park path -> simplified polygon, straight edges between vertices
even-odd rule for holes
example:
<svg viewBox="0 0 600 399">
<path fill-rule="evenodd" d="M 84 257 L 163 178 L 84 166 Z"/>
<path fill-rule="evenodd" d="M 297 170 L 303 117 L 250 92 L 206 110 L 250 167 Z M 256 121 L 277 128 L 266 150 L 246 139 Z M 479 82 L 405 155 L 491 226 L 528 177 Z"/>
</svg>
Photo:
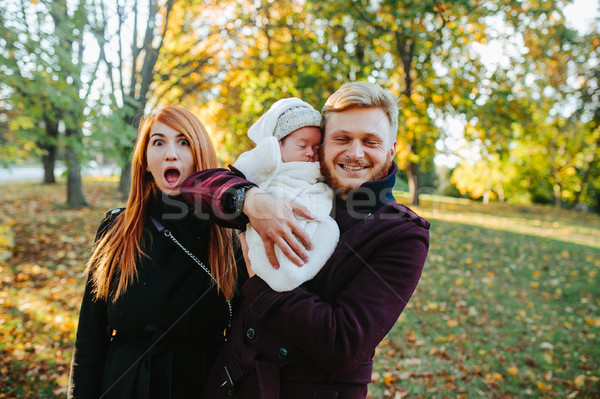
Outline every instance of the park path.
<svg viewBox="0 0 600 399">
<path fill-rule="evenodd" d="M 41 181 L 43 177 L 43 168 L 40 166 L 26 166 L 18 165 L 16 166 L 11 166 L 8 168 L 0 168 L 0 184 L 15 181 L 33 180 L 37 179 Z M 108 166 L 96 167 L 93 166 L 89 167 L 83 167 L 82 174 L 86 176 L 107 176 L 120 174 L 120 172 L 117 168 Z M 64 173 L 67 168 L 63 166 L 55 167 L 55 176 L 58 177 Z"/>
</svg>

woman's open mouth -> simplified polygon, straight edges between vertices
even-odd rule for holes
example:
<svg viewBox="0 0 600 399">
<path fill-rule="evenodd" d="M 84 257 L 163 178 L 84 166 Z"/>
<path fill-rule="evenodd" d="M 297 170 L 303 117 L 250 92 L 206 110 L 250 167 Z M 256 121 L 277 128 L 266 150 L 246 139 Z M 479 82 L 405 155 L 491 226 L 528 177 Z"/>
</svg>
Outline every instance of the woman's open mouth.
<svg viewBox="0 0 600 399">
<path fill-rule="evenodd" d="M 177 168 L 169 168 L 165 171 L 164 176 L 165 180 L 168 186 L 172 187 L 177 187 L 180 180 L 181 173 L 180 172 Z"/>
</svg>

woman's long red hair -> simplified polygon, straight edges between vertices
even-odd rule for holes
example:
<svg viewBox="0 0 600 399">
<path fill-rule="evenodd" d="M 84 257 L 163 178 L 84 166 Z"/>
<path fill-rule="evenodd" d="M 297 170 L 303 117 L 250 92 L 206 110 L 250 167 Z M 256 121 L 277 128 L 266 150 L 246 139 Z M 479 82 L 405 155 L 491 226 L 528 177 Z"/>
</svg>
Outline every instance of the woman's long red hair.
<svg viewBox="0 0 600 399">
<path fill-rule="evenodd" d="M 176 107 L 167 107 L 141 121 L 132 161 L 132 177 L 130 194 L 125 209 L 97 242 L 85 271 L 91 275 L 95 298 L 105 300 L 116 300 L 136 278 L 138 261 L 145 255 L 142 249 L 142 239 L 144 224 L 148 215 L 149 201 L 153 195 L 158 194 L 158 189 L 151 174 L 146 172 L 147 164 L 146 152 L 152 127 L 155 122 L 160 122 L 184 134 L 189 141 L 194 157 L 196 170 L 218 167 L 217 157 L 212 143 L 202 123 L 187 109 Z M 228 300 L 234 295 L 237 273 L 233 251 L 231 230 L 219 227 L 210 222 L 209 262 L 211 271 L 217 283 L 218 288 Z M 116 290 L 110 292 L 116 283 Z"/>
</svg>

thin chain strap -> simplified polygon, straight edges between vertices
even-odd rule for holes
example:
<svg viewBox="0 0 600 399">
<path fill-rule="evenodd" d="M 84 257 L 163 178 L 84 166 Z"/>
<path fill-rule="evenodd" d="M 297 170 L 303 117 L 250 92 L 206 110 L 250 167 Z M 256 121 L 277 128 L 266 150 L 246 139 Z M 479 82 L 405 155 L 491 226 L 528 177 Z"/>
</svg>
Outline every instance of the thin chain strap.
<svg viewBox="0 0 600 399">
<path fill-rule="evenodd" d="M 192 259 L 209 275 L 212 281 L 216 284 L 217 282 L 208 268 L 193 254 L 178 241 L 171 233 L 168 229 L 164 229 L 163 232 L 165 236 L 169 238 L 177 245 Z M 227 332 L 231 329 L 232 318 L 232 308 L 231 301 L 227 300 L 228 310 L 229 315 Z"/>
</svg>

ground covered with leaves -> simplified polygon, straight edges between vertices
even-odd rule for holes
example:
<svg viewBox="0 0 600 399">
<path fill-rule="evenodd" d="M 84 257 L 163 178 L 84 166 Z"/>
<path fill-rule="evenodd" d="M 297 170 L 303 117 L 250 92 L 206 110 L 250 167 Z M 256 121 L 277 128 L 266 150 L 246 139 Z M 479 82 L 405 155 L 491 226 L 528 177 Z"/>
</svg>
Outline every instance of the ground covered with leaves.
<svg viewBox="0 0 600 399">
<path fill-rule="evenodd" d="M 600 216 L 556 209 L 545 206 L 522 206 L 499 204 L 481 205 L 466 200 L 438 199 L 425 201 L 417 211 L 431 221 L 431 248 L 420 284 L 399 321 L 378 349 L 371 390 L 373 398 L 541 398 L 600 398 Z"/>
<path fill-rule="evenodd" d="M 549 207 L 513 206 L 502 204 L 481 205 L 469 201 L 429 198 L 416 210 L 431 221 L 431 249 L 420 285 L 395 327 L 377 349 L 370 398 L 538 398 L 587 398 L 600 396 L 600 216 L 556 209 Z M 97 226 L 107 210 L 123 205 L 115 192 L 116 180 L 87 178 L 84 187 L 90 207 L 78 210 L 64 209 L 65 185 L 45 186 L 32 183 L 1 184 L 0 192 L 0 398 L 29 398 L 64 397 L 84 280 L 83 271 Z"/>
</svg>

